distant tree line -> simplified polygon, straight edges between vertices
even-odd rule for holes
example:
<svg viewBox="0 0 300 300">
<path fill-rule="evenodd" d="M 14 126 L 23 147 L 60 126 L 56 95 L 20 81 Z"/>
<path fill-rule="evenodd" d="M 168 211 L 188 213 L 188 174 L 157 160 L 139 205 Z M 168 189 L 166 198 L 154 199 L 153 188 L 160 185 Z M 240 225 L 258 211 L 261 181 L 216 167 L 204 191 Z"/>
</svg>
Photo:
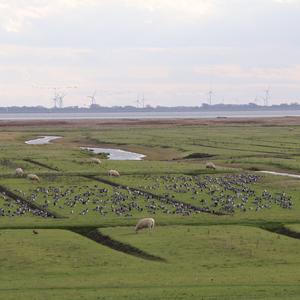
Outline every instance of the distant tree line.
<svg viewBox="0 0 300 300">
<path fill-rule="evenodd" d="M 284 103 L 276 105 L 266 106 L 261 106 L 254 103 L 242 104 L 220 104 L 210 105 L 205 103 L 200 106 L 176 106 L 172 107 L 166 106 L 159 106 L 153 107 L 149 105 L 144 107 L 126 106 L 117 106 L 107 107 L 94 104 L 89 107 L 70 106 L 61 108 L 55 107 L 51 108 L 47 108 L 42 106 L 20 106 L 0 107 L 0 114 L 9 113 L 108 113 L 137 112 L 181 112 L 214 111 L 249 111 L 272 110 L 300 110 L 300 104 L 296 103 L 292 103 L 288 104 Z"/>
</svg>

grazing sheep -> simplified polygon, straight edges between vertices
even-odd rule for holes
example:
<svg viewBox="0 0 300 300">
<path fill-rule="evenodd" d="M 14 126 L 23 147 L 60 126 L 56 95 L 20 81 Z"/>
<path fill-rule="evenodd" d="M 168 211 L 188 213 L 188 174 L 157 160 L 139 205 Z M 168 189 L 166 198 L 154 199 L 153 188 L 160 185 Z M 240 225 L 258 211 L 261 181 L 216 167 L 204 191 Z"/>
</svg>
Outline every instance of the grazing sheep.
<svg viewBox="0 0 300 300">
<path fill-rule="evenodd" d="M 22 168 L 16 168 L 15 172 L 16 176 L 23 176 L 24 174 L 24 172 Z"/>
<path fill-rule="evenodd" d="M 35 174 L 29 174 L 28 173 L 27 178 L 33 181 L 35 181 L 39 182 L 40 181 L 39 177 Z"/>
<path fill-rule="evenodd" d="M 93 157 L 90 159 L 91 162 L 97 164 L 101 164 L 101 160 L 97 158 Z"/>
<path fill-rule="evenodd" d="M 209 169 L 216 169 L 216 168 L 215 164 L 211 162 L 207 162 L 206 164 L 206 168 Z"/>
<path fill-rule="evenodd" d="M 116 170 L 111 170 L 108 172 L 108 176 L 112 176 L 119 177 L 120 175 L 120 173 Z"/>
<path fill-rule="evenodd" d="M 152 218 L 142 218 L 144 219 L 140 219 L 135 227 L 135 232 L 138 233 L 138 231 L 145 228 L 149 228 L 149 230 L 153 230 L 155 225 L 155 220 Z"/>
</svg>

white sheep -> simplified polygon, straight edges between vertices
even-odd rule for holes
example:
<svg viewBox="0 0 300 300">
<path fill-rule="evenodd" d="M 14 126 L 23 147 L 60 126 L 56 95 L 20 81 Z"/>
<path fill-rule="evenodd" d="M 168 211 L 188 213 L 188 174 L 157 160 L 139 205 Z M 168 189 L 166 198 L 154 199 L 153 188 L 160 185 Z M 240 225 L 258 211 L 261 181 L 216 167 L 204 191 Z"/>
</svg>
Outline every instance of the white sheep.
<svg viewBox="0 0 300 300">
<path fill-rule="evenodd" d="M 145 228 L 149 228 L 149 230 L 153 230 L 155 225 L 155 220 L 152 218 L 142 218 L 144 219 L 140 219 L 137 223 L 135 227 L 135 231 L 136 233 L 140 230 Z"/>
<path fill-rule="evenodd" d="M 101 160 L 97 158 L 93 157 L 90 159 L 91 162 L 97 164 L 101 164 Z"/>
<path fill-rule="evenodd" d="M 40 181 L 39 177 L 35 174 L 29 174 L 28 173 L 27 178 L 33 181 L 35 181 L 39 182 Z"/>
<path fill-rule="evenodd" d="M 15 172 L 16 176 L 23 176 L 24 174 L 24 172 L 22 168 L 16 168 Z"/>
<path fill-rule="evenodd" d="M 119 177 L 120 175 L 120 173 L 116 170 L 109 170 L 108 175 L 109 176 Z"/>
<path fill-rule="evenodd" d="M 207 162 L 206 164 L 206 168 L 209 169 L 216 169 L 216 168 L 215 164 L 211 162 Z"/>
</svg>

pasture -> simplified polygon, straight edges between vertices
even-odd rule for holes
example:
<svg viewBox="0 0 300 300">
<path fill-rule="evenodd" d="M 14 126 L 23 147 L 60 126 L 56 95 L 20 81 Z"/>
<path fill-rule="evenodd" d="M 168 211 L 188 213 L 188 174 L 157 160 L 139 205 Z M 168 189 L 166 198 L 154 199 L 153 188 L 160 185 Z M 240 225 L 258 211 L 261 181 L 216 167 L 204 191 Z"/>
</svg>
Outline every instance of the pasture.
<svg viewBox="0 0 300 300">
<path fill-rule="evenodd" d="M 259 120 L 247 121 L 227 120 L 223 122 L 202 121 L 128 122 L 63 122 L 58 124 L 49 122 L 0 125 L 0 211 L 1 269 L 0 298 L 7 299 L 131 299 L 299 299 L 300 227 L 300 179 L 259 173 L 265 170 L 300 174 L 300 128 L 295 121 L 284 118 L 265 121 Z M 94 154 L 79 147 L 115 148 L 145 154 L 146 158 L 141 161 L 125 161 L 109 160 L 106 154 Z M 135 234 L 134 225 L 142 217 L 153 217 L 157 225 L 152 233 L 145 230 Z M 45 145 L 26 145 L 25 141 L 46 135 L 63 137 Z M 25 177 L 17 177 L 14 170 L 19 167 L 27 173 L 37 174 L 41 182 L 34 182 Z M 110 169 L 119 170 L 121 177 L 107 176 Z M 207 162 L 212 162 L 218 167 L 214 170 L 205 168 Z M 92 163 L 91 157 L 101 158 L 101 164 Z"/>
</svg>

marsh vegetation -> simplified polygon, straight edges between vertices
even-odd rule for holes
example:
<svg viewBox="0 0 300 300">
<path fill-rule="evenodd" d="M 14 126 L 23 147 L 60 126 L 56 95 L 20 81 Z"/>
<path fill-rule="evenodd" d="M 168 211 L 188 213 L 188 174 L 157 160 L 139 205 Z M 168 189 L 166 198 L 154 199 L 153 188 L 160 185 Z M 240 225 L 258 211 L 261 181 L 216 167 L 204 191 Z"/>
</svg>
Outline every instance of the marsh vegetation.
<svg viewBox="0 0 300 300">
<path fill-rule="evenodd" d="M 0 209 L 1 271 L 0 298 L 11 299 L 22 297 L 36 299 L 200 299 L 297 299 L 300 293 L 299 283 L 300 235 L 300 191 L 298 178 L 257 172 L 265 171 L 300 174 L 300 127 L 293 123 L 275 121 L 271 125 L 260 122 L 253 124 L 230 122 L 226 119 L 226 124 L 157 123 L 153 124 L 102 125 L 81 123 L 75 124 L 32 124 L 0 127 Z M 79 149 L 83 145 L 92 148 L 105 148 L 118 149 L 146 155 L 143 160 L 109 160 L 106 155 L 100 155 Z M 154 217 L 157 227 L 151 232 L 144 230 L 135 235 L 133 226 L 142 217 Z M 23 142 L 37 136 L 63 136 L 45 145 L 30 145 Z M 32 183 L 25 174 L 36 174 L 41 181 Z M 108 170 L 119 170 L 120 177 L 108 177 Z M 15 176 L 16 167 L 24 169 L 24 176 Z M 101 157 L 101 164 L 91 163 L 91 157 Z M 217 168 L 206 169 L 207 162 L 212 162 Z"/>
</svg>

